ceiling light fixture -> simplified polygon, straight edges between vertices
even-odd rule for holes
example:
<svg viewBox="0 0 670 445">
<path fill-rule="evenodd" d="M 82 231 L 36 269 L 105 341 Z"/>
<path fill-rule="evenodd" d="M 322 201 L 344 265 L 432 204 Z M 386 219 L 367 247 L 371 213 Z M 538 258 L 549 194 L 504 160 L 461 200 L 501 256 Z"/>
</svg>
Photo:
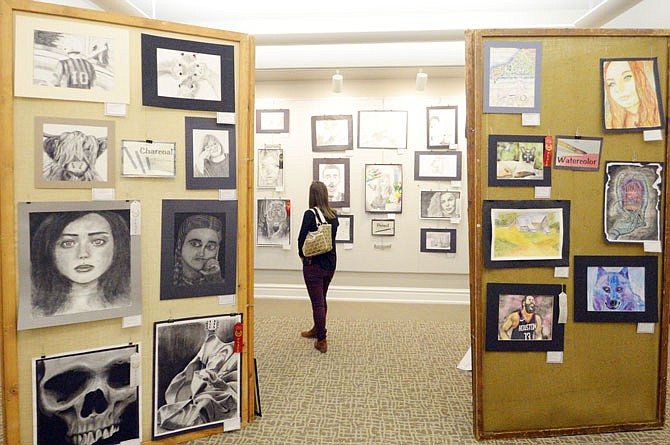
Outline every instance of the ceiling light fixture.
<svg viewBox="0 0 670 445">
<path fill-rule="evenodd" d="M 428 79 L 428 74 L 424 73 L 422 69 L 419 69 L 419 71 L 416 76 L 416 90 L 419 91 L 423 91 L 425 90 Z"/>
<path fill-rule="evenodd" d="M 332 77 L 332 92 L 335 93 L 341 93 L 343 89 L 343 77 L 337 69 L 336 72 Z"/>
</svg>

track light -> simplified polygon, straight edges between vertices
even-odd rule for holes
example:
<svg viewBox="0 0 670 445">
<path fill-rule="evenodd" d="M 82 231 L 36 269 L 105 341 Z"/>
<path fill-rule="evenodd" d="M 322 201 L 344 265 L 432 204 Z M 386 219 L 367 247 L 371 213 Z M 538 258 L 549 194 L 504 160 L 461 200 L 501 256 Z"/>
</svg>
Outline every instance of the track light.
<svg viewBox="0 0 670 445">
<path fill-rule="evenodd" d="M 419 91 L 424 91 L 428 80 L 428 76 L 426 72 L 425 74 L 422 69 L 419 69 L 419 71 L 416 76 L 416 90 Z"/>
<path fill-rule="evenodd" d="M 332 77 L 332 92 L 335 93 L 341 93 L 343 89 L 343 77 L 339 72 L 339 70 L 336 70 L 336 72 Z"/>
</svg>

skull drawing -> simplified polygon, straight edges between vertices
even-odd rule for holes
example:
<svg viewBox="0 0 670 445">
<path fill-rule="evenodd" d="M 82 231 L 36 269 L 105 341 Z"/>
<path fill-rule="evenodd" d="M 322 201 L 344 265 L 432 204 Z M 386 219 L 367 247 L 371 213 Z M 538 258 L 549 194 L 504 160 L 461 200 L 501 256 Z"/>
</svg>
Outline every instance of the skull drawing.
<svg viewBox="0 0 670 445">
<path fill-rule="evenodd" d="M 38 362 L 38 405 L 41 412 L 48 417 L 59 417 L 67 426 L 67 442 L 76 445 L 90 445 L 111 437 L 120 430 L 121 417 L 128 406 L 137 400 L 137 388 L 130 385 L 130 355 L 136 350 L 132 348 L 121 348 L 87 354 L 62 357 L 42 361 L 43 370 Z"/>
</svg>

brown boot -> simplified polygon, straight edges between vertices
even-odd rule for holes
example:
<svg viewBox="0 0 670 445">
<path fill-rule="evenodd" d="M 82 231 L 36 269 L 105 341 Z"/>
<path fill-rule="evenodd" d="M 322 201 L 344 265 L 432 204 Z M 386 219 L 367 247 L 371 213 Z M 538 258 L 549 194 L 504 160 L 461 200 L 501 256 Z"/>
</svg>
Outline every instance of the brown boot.
<svg viewBox="0 0 670 445">
<path fill-rule="evenodd" d="M 324 340 L 319 340 L 315 341 L 314 346 L 316 349 L 322 353 L 326 353 L 328 348 L 326 339 L 322 339 Z"/>
<path fill-rule="evenodd" d="M 315 338 L 317 337 L 315 328 L 313 326 L 310 330 L 301 332 L 301 336 L 307 338 Z"/>
</svg>

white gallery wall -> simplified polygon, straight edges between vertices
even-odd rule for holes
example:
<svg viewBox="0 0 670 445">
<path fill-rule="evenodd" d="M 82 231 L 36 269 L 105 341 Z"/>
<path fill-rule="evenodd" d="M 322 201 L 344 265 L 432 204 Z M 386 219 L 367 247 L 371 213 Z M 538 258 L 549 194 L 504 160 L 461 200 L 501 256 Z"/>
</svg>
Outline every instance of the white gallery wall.
<svg viewBox="0 0 670 445">
<path fill-rule="evenodd" d="M 350 163 L 350 208 L 338 209 L 341 214 L 354 216 L 353 244 L 337 244 L 338 268 L 329 293 L 329 298 L 363 301 L 386 301 L 468 303 L 468 260 L 465 113 L 464 78 L 430 78 L 425 92 L 416 92 L 414 78 L 373 80 L 345 79 L 343 93 L 331 93 L 330 74 L 326 74 L 321 81 L 259 81 L 256 85 L 256 109 L 288 109 L 290 122 L 288 134 L 255 134 L 255 148 L 280 145 L 284 154 L 284 190 L 256 188 L 256 199 L 278 198 L 291 200 L 291 246 L 255 246 L 255 277 L 256 297 L 306 298 L 297 248 L 297 238 L 303 213 L 308 207 L 308 188 L 313 179 L 313 159 L 328 158 L 348 158 Z M 414 152 L 427 150 L 427 107 L 458 106 L 458 149 L 462 154 L 461 181 L 427 181 L 414 179 Z M 403 196 L 402 213 L 394 215 L 396 228 L 395 237 L 371 236 L 371 219 L 385 219 L 388 214 L 366 213 L 364 197 L 364 164 L 401 164 L 403 172 Z M 402 110 L 408 112 L 407 150 L 358 148 L 358 110 Z M 312 152 L 311 117 L 323 115 L 353 115 L 353 151 Z M 420 190 L 458 189 L 462 192 L 460 222 L 420 219 L 419 206 Z M 456 228 L 456 252 L 451 254 L 420 251 L 420 228 Z"/>
</svg>

